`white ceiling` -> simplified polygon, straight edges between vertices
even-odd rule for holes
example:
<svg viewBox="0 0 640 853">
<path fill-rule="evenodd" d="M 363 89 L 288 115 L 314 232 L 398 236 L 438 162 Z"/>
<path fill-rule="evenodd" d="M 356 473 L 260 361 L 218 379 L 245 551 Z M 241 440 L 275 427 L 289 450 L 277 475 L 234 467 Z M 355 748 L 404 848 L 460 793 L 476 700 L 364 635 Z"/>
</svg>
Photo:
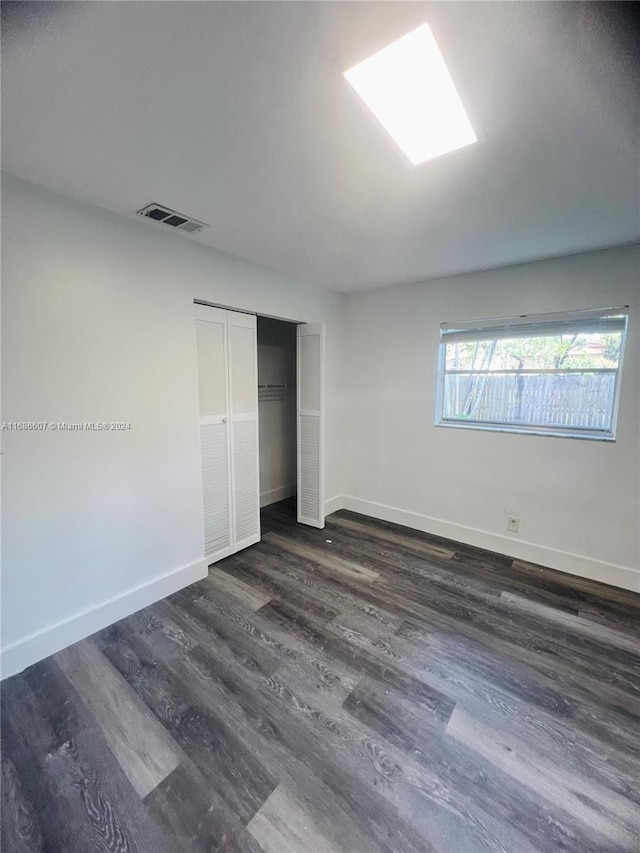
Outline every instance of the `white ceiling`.
<svg viewBox="0 0 640 853">
<path fill-rule="evenodd" d="M 169 232 L 167 226 L 149 223 L 174 240 L 194 239 L 304 281 L 347 291 L 417 280 L 640 240 L 639 91 L 632 69 L 635 28 L 621 6 L 599 3 L 137 2 L 3 3 L 3 168 L 23 178 L 131 217 L 148 202 L 158 202 L 211 224 L 210 229 L 195 237 Z M 425 20 L 431 24 L 481 143 L 411 168 L 341 76 L 342 71 Z"/>
</svg>

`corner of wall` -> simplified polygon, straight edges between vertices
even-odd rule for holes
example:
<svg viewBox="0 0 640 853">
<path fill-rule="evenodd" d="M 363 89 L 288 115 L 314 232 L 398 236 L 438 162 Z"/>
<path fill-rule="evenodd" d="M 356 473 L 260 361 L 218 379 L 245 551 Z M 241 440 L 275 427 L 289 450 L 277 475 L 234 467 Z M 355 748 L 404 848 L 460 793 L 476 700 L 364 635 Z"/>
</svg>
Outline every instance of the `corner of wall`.
<svg viewBox="0 0 640 853">
<path fill-rule="evenodd" d="M 331 515 L 333 513 L 343 508 L 343 495 L 338 495 L 326 500 L 325 501 L 325 516 Z"/>
<path fill-rule="evenodd" d="M 2 679 L 15 675 L 35 663 L 65 648 L 193 583 L 207 576 L 208 568 L 206 560 L 202 559 L 163 575 L 96 606 L 85 610 L 11 644 L 0 651 L 0 673 Z"/>
</svg>

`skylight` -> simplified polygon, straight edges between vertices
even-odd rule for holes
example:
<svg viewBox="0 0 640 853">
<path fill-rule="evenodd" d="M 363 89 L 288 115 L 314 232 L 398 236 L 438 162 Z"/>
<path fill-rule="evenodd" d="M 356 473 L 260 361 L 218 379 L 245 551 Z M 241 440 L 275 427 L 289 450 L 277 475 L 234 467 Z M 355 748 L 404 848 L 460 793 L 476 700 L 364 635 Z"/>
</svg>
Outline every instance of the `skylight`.
<svg viewBox="0 0 640 853">
<path fill-rule="evenodd" d="M 430 27 L 424 24 L 357 65 L 345 72 L 344 76 L 411 162 L 415 165 L 476 142 L 477 138 L 470 123 Z"/>
</svg>

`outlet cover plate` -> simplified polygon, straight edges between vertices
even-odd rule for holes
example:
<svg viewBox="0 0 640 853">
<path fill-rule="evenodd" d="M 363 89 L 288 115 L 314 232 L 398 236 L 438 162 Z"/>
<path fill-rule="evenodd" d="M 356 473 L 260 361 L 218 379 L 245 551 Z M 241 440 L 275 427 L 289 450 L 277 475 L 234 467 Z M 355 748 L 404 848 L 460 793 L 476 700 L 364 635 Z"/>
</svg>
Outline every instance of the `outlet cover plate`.
<svg viewBox="0 0 640 853">
<path fill-rule="evenodd" d="M 520 518 L 516 516 L 508 516 L 507 523 L 507 531 L 513 533 L 518 533 L 520 524 Z"/>
</svg>

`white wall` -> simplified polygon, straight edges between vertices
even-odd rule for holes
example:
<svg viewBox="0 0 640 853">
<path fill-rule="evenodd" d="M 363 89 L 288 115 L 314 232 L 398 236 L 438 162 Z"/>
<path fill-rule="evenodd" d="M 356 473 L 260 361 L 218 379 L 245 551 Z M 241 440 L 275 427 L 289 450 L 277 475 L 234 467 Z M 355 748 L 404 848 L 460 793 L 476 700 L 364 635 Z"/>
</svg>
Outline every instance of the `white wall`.
<svg viewBox="0 0 640 853">
<path fill-rule="evenodd" d="M 287 280 L 267 270 L 233 260 L 151 223 L 120 217 L 8 178 L 3 184 L 3 417 L 5 421 L 129 421 L 131 432 L 3 432 L 3 505 L 2 658 L 5 676 L 191 581 L 204 573 L 193 298 L 291 320 L 327 323 L 327 505 L 348 507 L 576 573 L 639 589 L 640 476 L 638 331 L 640 248 L 631 247 L 355 295 L 350 298 Z M 632 305 L 617 438 L 616 444 L 435 428 L 433 423 L 438 334 L 440 321 L 627 304 Z M 522 516 L 520 536 L 504 532 L 508 512 Z"/>
<path fill-rule="evenodd" d="M 348 370 L 349 427 L 346 438 L 346 507 L 564 570 L 640 591 L 640 472 L 639 317 L 640 247 L 633 246 L 353 295 L 349 302 Z M 632 306 L 622 382 L 617 442 L 611 443 L 441 428 L 433 426 L 440 322 L 623 305 Z M 507 514 L 521 516 L 520 535 L 506 534 Z"/>
<path fill-rule="evenodd" d="M 265 506 L 296 494 L 296 472 L 297 454 L 296 431 L 296 325 L 259 317 L 257 334 L 258 348 L 258 386 L 289 386 L 285 388 L 259 388 L 258 395 L 260 450 L 260 482 L 261 506 Z"/>
<path fill-rule="evenodd" d="M 203 575 L 203 530 L 197 408 L 194 298 L 292 320 L 327 323 L 327 495 L 342 494 L 340 378 L 343 364 L 342 341 L 345 297 L 287 280 L 267 270 L 233 260 L 149 222 L 120 217 L 12 179 L 3 180 L 3 416 L 6 421 L 131 421 L 128 432 L 5 432 L 3 436 L 3 675 L 7 675 Z"/>
</svg>

